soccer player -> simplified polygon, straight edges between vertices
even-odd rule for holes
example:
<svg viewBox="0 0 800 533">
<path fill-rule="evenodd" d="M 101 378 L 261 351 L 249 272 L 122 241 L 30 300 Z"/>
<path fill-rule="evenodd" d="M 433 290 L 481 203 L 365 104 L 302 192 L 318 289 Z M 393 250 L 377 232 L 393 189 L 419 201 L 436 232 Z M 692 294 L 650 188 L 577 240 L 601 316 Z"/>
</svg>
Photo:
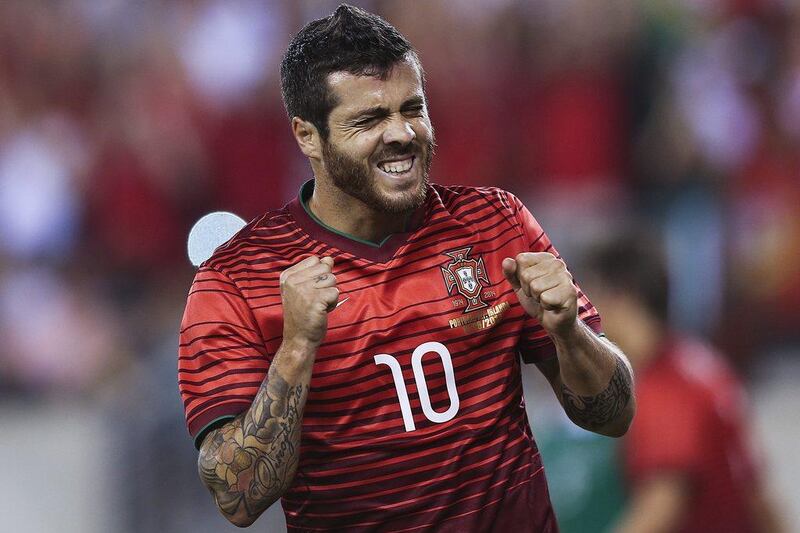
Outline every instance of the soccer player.
<svg viewBox="0 0 800 533">
<path fill-rule="evenodd" d="M 294 201 L 249 223 L 199 268 L 190 292 L 181 330 L 178 378 L 189 430 L 199 449 L 199 475 L 227 520 L 246 527 L 280 497 L 289 531 L 557 531 L 539 454 L 527 422 L 521 387 L 520 358 L 541 368 L 572 420 L 588 429 L 616 437 L 624 434 L 633 417 L 632 375 L 623 353 L 599 335 L 601 321 L 593 306 L 578 288 L 539 224 L 515 196 L 494 188 L 443 187 L 427 182 L 435 140 L 426 105 L 422 65 L 408 41 L 384 19 L 343 4 L 331 16 L 309 23 L 292 39 L 281 65 L 282 90 L 294 137 L 314 173 Z"/>
<path fill-rule="evenodd" d="M 619 240 L 594 251 L 586 263 L 587 275 L 586 281 L 604 314 L 604 326 L 610 337 L 624 349 L 637 373 L 638 414 L 622 444 L 622 461 L 630 499 L 614 532 L 619 533 L 655 533 L 660 532 L 701 533 L 776 533 L 784 530 L 777 513 L 766 492 L 749 442 L 746 419 L 745 390 L 722 356 L 703 343 L 670 330 L 667 321 L 668 282 L 663 260 L 646 240 L 639 238 L 631 240 Z"/>
</svg>

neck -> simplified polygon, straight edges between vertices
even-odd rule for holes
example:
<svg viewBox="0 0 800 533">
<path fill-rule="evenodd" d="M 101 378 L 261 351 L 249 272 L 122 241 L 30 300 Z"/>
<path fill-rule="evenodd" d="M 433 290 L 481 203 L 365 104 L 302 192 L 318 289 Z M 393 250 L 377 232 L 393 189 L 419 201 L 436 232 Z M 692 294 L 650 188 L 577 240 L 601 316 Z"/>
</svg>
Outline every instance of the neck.
<svg viewBox="0 0 800 533">
<path fill-rule="evenodd" d="M 321 221 L 326 225 L 340 232 L 362 240 L 377 244 L 381 243 L 385 238 L 392 234 L 404 231 L 407 218 L 407 214 L 394 214 L 375 211 L 363 202 L 329 183 L 316 179 L 312 196 L 307 203 L 309 210 Z"/>
</svg>

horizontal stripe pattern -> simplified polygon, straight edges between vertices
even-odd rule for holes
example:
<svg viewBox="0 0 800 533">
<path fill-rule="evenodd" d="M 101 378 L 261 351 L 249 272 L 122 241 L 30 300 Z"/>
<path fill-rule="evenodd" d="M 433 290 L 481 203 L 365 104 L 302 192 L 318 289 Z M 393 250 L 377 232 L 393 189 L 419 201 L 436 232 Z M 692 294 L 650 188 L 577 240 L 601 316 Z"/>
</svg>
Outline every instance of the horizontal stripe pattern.
<svg viewBox="0 0 800 533">
<path fill-rule="evenodd" d="M 539 456 L 523 408 L 519 352 L 531 363 L 550 356 L 554 349 L 544 329 L 521 309 L 499 266 L 503 258 L 525 251 L 557 251 L 530 213 L 510 194 L 494 188 L 433 187 L 426 203 L 424 224 L 408 234 L 385 262 L 358 255 L 357 248 L 341 249 L 311 237 L 315 232 L 296 216 L 297 205 L 269 213 L 246 226 L 199 268 L 190 290 L 181 327 L 178 356 L 178 381 L 190 433 L 194 436 L 209 424 L 246 411 L 263 380 L 281 341 L 282 324 L 279 276 L 283 270 L 312 254 L 333 256 L 337 283 L 345 303 L 330 314 L 327 336 L 318 351 L 303 421 L 301 460 L 294 483 L 283 499 L 289 531 L 404 531 L 480 529 L 480 524 L 513 523 L 516 515 L 529 517 L 517 531 L 538 531 L 553 519 Z M 427 419 L 412 360 L 415 349 L 428 341 L 443 344 L 448 352 L 459 408 L 453 419 L 440 423 Z M 508 304 L 499 321 L 484 328 L 451 327 L 450 321 L 464 316 L 465 297 L 455 289 L 449 292 L 441 270 L 453 260 L 445 252 L 471 246 L 469 257 L 483 262 L 490 283 L 481 282 L 482 311 Z M 421 370 L 432 410 L 445 413 L 452 401 L 442 358 L 432 351 L 421 358 Z M 399 366 L 416 430 L 406 432 L 393 371 L 387 366 L 374 363 L 377 354 L 391 355 Z M 599 316 L 582 291 L 579 295 L 580 317 L 599 332 Z"/>
</svg>

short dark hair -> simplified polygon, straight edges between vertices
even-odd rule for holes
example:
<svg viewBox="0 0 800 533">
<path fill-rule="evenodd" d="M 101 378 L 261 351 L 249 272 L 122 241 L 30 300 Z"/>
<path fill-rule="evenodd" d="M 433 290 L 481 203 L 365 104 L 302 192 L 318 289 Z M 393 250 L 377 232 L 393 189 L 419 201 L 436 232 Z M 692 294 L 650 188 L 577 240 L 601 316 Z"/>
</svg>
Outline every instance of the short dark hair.
<svg viewBox="0 0 800 533">
<path fill-rule="evenodd" d="M 283 99 L 289 119 L 297 116 L 314 124 L 325 141 L 329 133 L 327 120 L 330 112 L 337 103 L 328 86 L 327 77 L 334 72 L 347 72 L 354 75 L 385 77 L 396 63 L 409 58 L 419 64 L 416 53 L 410 43 L 397 29 L 380 17 L 353 6 L 341 4 L 330 16 L 310 22 L 299 31 L 291 41 L 281 63 L 281 86 Z"/>
<path fill-rule="evenodd" d="M 606 286 L 611 291 L 627 293 L 635 297 L 656 318 L 664 322 L 668 321 L 669 301 L 669 282 L 666 262 L 656 236 L 642 232 L 623 236 L 598 245 L 589 251 L 581 265 L 581 269 L 590 280 L 595 280 Z"/>
</svg>

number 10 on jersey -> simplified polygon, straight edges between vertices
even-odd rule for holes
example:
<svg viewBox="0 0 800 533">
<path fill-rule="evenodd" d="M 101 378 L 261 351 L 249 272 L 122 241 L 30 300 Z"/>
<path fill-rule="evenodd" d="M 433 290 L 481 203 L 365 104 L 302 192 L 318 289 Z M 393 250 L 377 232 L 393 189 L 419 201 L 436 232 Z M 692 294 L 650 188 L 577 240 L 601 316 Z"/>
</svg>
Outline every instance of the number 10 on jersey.
<svg viewBox="0 0 800 533">
<path fill-rule="evenodd" d="M 452 359 L 449 351 L 444 345 L 438 342 L 427 342 L 418 346 L 412 354 L 411 362 L 423 414 L 431 421 L 435 423 L 447 422 L 455 417 L 459 408 L 459 399 L 455 381 Z M 432 407 L 421 358 L 428 353 L 435 353 L 440 356 L 444 370 L 446 385 L 451 406 L 443 412 L 437 412 Z M 412 411 L 400 364 L 394 356 L 387 354 L 374 355 L 375 364 L 380 365 L 387 365 L 391 371 L 395 386 L 406 431 L 410 432 L 416 429 Z"/>
</svg>

